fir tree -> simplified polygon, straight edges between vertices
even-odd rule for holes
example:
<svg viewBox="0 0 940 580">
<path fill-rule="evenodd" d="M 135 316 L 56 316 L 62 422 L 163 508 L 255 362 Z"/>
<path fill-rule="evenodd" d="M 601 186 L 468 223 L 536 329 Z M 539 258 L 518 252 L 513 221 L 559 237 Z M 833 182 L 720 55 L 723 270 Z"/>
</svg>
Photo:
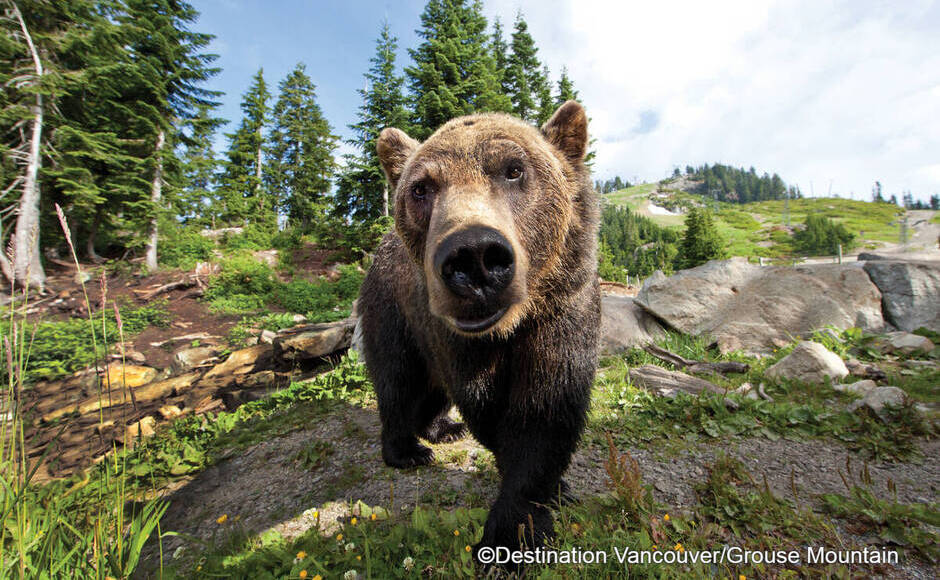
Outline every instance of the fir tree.
<svg viewBox="0 0 940 580">
<path fill-rule="evenodd" d="M 510 44 L 511 53 L 508 59 L 506 84 L 508 88 L 514 114 L 525 120 L 538 123 L 543 113 L 543 107 L 550 99 L 549 83 L 537 57 L 537 49 L 534 40 L 528 31 L 528 25 L 520 11 L 516 18 Z"/>
<path fill-rule="evenodd" d="M 490 45 L 494 60 L 495 73 L 502 93 L 505 95 L 510 95 L 510 88 L 508 84 L 507 71 L 509 64 L 509 48 L 504 36 L 502 24 L 498 17 L 494 19 L 492 36 Z"/>
<path fill-rule="evenodd" d="M 364 75 L 368 85 L 366 89 L 358 91 L 363 101 L 359 108 L 358 122 L 349 126 L 355 136 L 346 142 L 359 150 L 358 154 L 345 156 L 345 167 L 338 180 L 334 214 L 340 217 L 349 217 L 358 222 L 368 222 L 390 213 L 392 202 L 376 151 L 376 141 L 381 130 L 387 127 L 407 129 L 408 115 L 402 90 L 403 78 L 395 74 L 397 40 L 392 34 L 386 21 L 376 43 L 376 52 L 370 61 L 370 70 Z"/>
<path fill-rule="evenodd" d="M 413 123 L 415 136 L 420 139 L 426 138 L 438 127 L 453 117 L 480 111 L 505 111 L 509 109 L 508 98 L 501 92 L 493 56 L 489 49 L 486 33 L 487 24 L 479 0 L 429 0 L 421 17 L 422 27 L 416 31 L 423 43 L 409 52 L 415 64 L 406 70 L 413 99 Z"/>
<path fill-rule="evenodd" d="M 241 106 L 244 116 L 236 132 L 227 135 L 230 141 L 223 172 L 220 179 L 220 195 L 222 203 L 222 219 L 228 224 L 243 224 L 250 220 L 270 223 L 274 216 L 274 205 L 270 197 L 263 191 L 262 176 L 262 154 L 264 143 L 264 128 L 268 121 L 270 94 L 263 76 L 263 69 L 259 69 L 243 99 Z"/>
<path fill-rule="evenodd" d="M 219 162 L 213 149 L 213 137 L 224 121 L 213 116 L 214 107 L 207 105 L 199 105 L 195 116 L 191 121 L 189 130 L 182 140 L 184 146 L 181 161 L 182 186 L 172 200 L 176 216 L 187 222 L 213 226 L 217 217 L 217 210 L 214 197 L 219 166 Z"/>
<path fill-rule="evenodd" d="M 133 117 L 135 133 L 145 141 L 143 155 L 149 177 L 149 194 L 143 203 L 133 202 L 128 207 L 140 207 L 147 221 L 146 265 L 152 270 L 158 268 L 157 252 L 159 216 L 164 206 L 164 185 L 171 185 L 173 194 L 179 186 L 179 179 L 167 180 L 171 176 L 179 177 L 175 150 L 185 127 L 197 116 L 200 107 L 218 106 L 213 100 L 220 94 L 199 86 L 219 71 L 210 65 L 217 56 L 203 53 L 214 36 L 192 31 L 189 27 L 197 20 L 199 13 L 187 2 L 179 0 L 126 0 L 127 9 L 121 20 L 137 69 L 139 86 L 135 88 L 139 109 Z"/>
<path fill-rule="evenodd" d="M 315 86 L 305 71 L 305 66 L 301 63 L 279 84 L 280 95 L 273 109 L 270 145 L 267 149 L 267 163 L 266 176 L 267 188 L 278 202 L 278 207 L 287 215 L 290 225 L 307 232 L 315 222 L 320 221 L 326 216 L 329 191 L 335 168 L 333 153 L 338 141 L 316 102 Z M 259 206 L 259 212 L 268 209 Z"/>
<path fill-rule="evenodd" d="M 578 100 L 578 92 L 574 89 L 573 84 L 568 74 L 567 67 L 562 67 L 561 75 L 557 84 L 557 95 L 555 99 L 556 106 L 559 106 L 569 100 Z"/>
<path fill-rule="evenodd" d="M 685 220 L 685 229 L 675 261 L 677 270 L 691 268 L 705 263 L 710 260 L 725 258 L 724 243 L 713 222 L 711 213 L 702 208 L 693 207 L 689 212 Z"/>
</svg>

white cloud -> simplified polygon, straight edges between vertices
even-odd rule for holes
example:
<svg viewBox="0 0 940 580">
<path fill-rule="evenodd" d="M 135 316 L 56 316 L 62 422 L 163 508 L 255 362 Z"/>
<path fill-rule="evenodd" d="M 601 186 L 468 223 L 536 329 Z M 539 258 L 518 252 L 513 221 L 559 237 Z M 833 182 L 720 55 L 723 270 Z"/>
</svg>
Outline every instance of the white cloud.
<svg viewBox="0 0 940 580">
<path fill-rule="evenodd" d="M 556 75 L 565 64 L 590 113 L 598 154 L 595 172 L 601 177 L 614 175 L 658 179 L 678 165 L 720 162 L 776 172 L 809 195 L 811 182 L 817 195 L 825 193 L 832 181 L 832 192 L 866 198 L 876 178 L 892 194 L 909 188 L 921 200 L 940 190 L 940 56 L 940 3 L 925 1 L 890 3 L 809 0 L 801 1 L 734 0 L 710 2 L 606 2 L 598 0 L 489 0 L 488 17 L 499 15 L 510 30 L 517 8 L 523 10 L 542 57 Z"/>
</svg>

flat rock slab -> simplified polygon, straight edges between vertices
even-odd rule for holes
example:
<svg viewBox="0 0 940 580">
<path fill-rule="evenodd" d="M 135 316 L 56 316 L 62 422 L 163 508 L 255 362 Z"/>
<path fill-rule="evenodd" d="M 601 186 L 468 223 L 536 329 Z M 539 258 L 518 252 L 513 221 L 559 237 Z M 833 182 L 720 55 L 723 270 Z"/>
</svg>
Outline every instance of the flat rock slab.
<svg viewBox="0 0 940 580">
<path fill-rule="evenodd" d="M 726 392 L 709 381 L 695 377 L 679 371 L 671 371 L 655 365 L 650 364 L 629 370 L 629 375 L 632 381 L 638 385 L 658 395 L 673 398 L 681 391 L 692 395 L 697 395 L 703 391 L 718 393 Z"/>
<path fill-rule="evenodd" d="M 280 361 L 286 363 L 323 357 L 350 346 L 357 320 L 351 317 L 343 320 L 331 323 L 313 324 L 295 327 L 281 332 L 273 341 L 274 356 Z"/>
<path fill-rule="evenodd" d="M 659 271 L 647 280 L 637 297 L 637 303 L 670 326 L 684 333 L 696 336 L 705 335 L 714 338 L 722 352 L 738 350 L 750 353 L 764 354 L 790 343 L 794 337 L 808 336 L 815 330 L 830 326 L 841 329 L 859 327 L 870 332 L 880 332 L 884 327 L 880 293 L 863 269 L 856 264 L 834 265 L 810 265 L 794 267 L 762 267 L 748 263 L 743 257 L 711 262 L 696 268 L 681 271 L 668 278 Z"/>
</svg>

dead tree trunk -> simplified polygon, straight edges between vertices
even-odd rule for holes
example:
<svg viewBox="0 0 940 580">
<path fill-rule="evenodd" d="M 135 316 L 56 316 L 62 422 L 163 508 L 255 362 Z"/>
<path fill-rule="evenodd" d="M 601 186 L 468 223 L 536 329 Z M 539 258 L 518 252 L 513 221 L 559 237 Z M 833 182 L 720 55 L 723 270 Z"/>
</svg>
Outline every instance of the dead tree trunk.
<svg viewBox="0 0 940 580">
<path fill-rule="evenodd" d="M 383 216 L 387 217 L 389 214 L 389 190 L 387 184 L 383 186 L 383 206 L 382 208 Z"/>
<path fill-rule="evenodd" d="M 150 272 L 155 272 L 158 268 L 158 256 L 157 252 L 159 213 L 162 195 L 163 173 L 162 151 L 165 144 L 165 131 L 161 129 L 158 134 L 155 146 L 155 167 L 153 179 L 151 186 L 151 201 L 153 205 L 153 214 L 150 221 L 150 227 L 149 238 L 146 250 L 145 263 Z"/>
<path fill-rule="evenodd" d="M 29 107 L 32 125 L 26 158 L 26 166 L 23 181 L 23 191 L 19 203 L 17 219 L 13 239 L 13 275 L 17 284 L 42 289 L 45 282 L 45 275 L 41 262 L 39 247 L 39 216 L 40 194 L 38 182 L 38 175 L 41 163 L 41 145 L 44 111 L 42 94 L 37 91 L 33 102 Z M 12 12 L 19 25 L 33 62 L 35 71 L 34 85 L 38 85 L 44 72 L 39 53 L 33 42 L 17 4 L 11 2 Z"/>
</svg>

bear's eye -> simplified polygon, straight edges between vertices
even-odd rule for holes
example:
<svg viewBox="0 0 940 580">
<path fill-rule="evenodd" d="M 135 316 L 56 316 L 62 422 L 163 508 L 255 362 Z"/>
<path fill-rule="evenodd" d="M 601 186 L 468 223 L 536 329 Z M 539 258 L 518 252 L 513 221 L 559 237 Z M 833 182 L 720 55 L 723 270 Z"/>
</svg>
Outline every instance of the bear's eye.
<svg viewBox="0 0 940 580">
<path fill-rule="evenodd" d="M 420 181 L 412 185 L 411 192 L 413 198 L 417 200 L 422 200 L 426 198 L 428 192 L 428 188 L 425 182 Z"/>
<path fill-rule="evenodd" d="M 521 178 L 523 174 L 523 169 L 521 165 L 517 163 L 512 163 L 507 167 L 505 176 L 507 180 L 513 181 L 517 180 Z"/>
</svg>

